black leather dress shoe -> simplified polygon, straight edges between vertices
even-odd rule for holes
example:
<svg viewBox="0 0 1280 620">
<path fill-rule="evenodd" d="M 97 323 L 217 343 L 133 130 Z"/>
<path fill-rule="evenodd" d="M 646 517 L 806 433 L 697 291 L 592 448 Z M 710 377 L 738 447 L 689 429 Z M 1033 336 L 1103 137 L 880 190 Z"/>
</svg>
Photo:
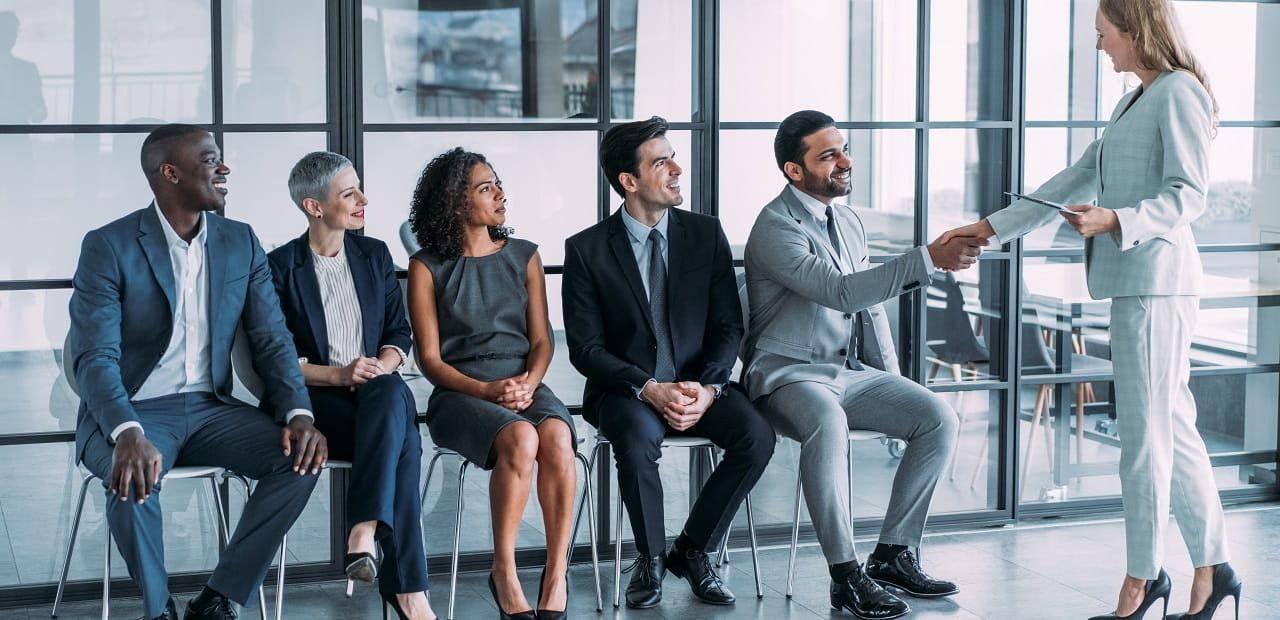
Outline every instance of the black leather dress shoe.
<svg viewBox="0 0 1280 620">
<path fill-rule="evenodd" d="M 625 570 L 633 572 L 626 590 L 626 604 L 627 608 L 642 609 L 654 607 L 662 600 L 662 581 L 666 573 L 664 554 L 659 554 L 653 558 L 639 556 L 631 566 Z"/>
<path fill-rule="evenodd" d="M 711 563 L 706 553 L 700 550 L 689 550 L 681 554 L 673 546 L 667 553 L 667 567 L 673 575 L 689 580 L 693 595 L 704 602 L 717 605 L 732 605 L 737 599 L 725 585 Z"/>
<path fill-rule="evenodd" d="M 170 598 L 167 602 L 163 613 L 153 618 L 142 617 L 140 620 L 179 620 L 174 599 Z"/>
<path fill-rule="evenodd" d="M 235 620 L 238 616 L 230 600 L 220 595 L 215 595 L 202 605 L 197 605 L 197 599 L 192 599 L 188 604 L 184 616 L 184 620 Z"/>
<path fill-rule="evenodd" d="M 959 590 L 955 583 L 933 578 L 923 571 L 917 558 L 909 549 L 905 549 L 890 561 L 884 562 L 872 557 L 868 559 L 866 566 L 867 575 L 882 586 L 893 587 L 915 597 L 922 598 L 934 598 L 956 594 Z"/>
<path fill-rule="evenodd" d="M 900 617 L 910 612 L 909 605 L 884 589 L 864 573 L 860 566 L 843 579 L 833 581 L 830 590 L 830 604 L 833 609 L 848 611 L 858 618 L 866 620 L 885 620 Z"/>
</svg>

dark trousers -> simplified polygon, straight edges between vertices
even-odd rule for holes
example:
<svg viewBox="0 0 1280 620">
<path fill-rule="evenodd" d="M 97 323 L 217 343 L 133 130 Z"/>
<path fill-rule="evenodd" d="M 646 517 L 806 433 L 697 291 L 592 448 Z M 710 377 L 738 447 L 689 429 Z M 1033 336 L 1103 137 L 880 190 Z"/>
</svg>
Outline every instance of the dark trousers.
<svg viewBox="0 0 1280 620">
<path fill-rule="evenodd" d="M 176 466 L 221 466 L 258 481 L 255 492 L 246 504 L 238 524 L 209 581 L 209 587 L 245 606 L 264 578 L 284 536 L 301 513 L 318 479 L 315 475 L 300 475 L 292 470 L 292 457 L 284 456 L 281 444 L 281 428 L 270 416 L 246 404 L 230 405 L 205 392 L 174 394 L 133 403 L 147 438 L 161 453 L 164 473 Z M 89 470 L 102 479 L 107 490 L 106 512 L 110 530 L 134 580 L 143 593 L 145 617 L 161 615 L 170 596 L 165 568 L 160 499 L 163 482 L 143 504 L 136 504 L 132 487 L 128 501 L 123 501 L 109 492 L 113 447 L 101 433 L 95 433 L 86 443 L 82 460 Z"/>
<path fill-rule="evenodd" d="M 353 392 L 347 387 L 309 388 L 318 427 L 328 440 L 330 457 L 352 462 L 350 486 L 347 495 L 347 528 L 366 521 L 378 521 L 377 535 L 383 555 L 379 576 L 379 589 L 387 594 L 427 591 L 428 583 L 422 540 L 419 486 L 422 446 L 416 419 L 416 405 L 412 394 L 398 373 L 377 376 Z"/>
<path fill-rule="evenodd" d="M 692 428 L 682 432 L 670 428 L 660 413 L 632 395 L 608 394 L 600 400 L 599 430 L 610 442 L 615 453 L 621 499 L 630 517 L 637 548 L 646 557 L 656 557 L 665 547 L 663 491 L 658 469 L 663 438 L 668 435 L 705 437 L 724 450 L 724 457 L 707 481 L 691 509 L 683 531 L 697 547 L 709 551 L 719 544 L 746 495 L 759 479 L 773 454 L 775 439 L 773 428 L 736 386 L 729 386 Z"/>
</svg>

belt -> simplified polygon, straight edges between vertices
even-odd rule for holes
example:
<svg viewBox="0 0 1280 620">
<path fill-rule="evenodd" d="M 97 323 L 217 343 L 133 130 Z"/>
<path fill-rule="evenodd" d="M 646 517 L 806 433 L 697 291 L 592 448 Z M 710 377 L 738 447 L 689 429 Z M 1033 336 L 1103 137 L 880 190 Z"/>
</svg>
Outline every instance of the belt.
<svg viewBox="0 0 1280 620">
<path fill-rule="evenodd" d="M 525 359 L 528 354 L 498 353 L 483 353 L 472 356 L 447 360 L 445 362 L 452 365 L 458 363 L 477 361 L 509 359 Z"/>
</svg>

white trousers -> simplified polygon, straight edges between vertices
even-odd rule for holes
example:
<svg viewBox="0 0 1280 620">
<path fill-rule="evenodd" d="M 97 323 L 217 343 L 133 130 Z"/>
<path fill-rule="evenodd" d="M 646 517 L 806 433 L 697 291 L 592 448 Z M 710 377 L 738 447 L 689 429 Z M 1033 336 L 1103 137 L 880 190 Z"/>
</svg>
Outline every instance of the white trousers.
<svg viewBox="0 0 1280 620">
<path fill-rule="evenodd" d="M 1163 562 L 1163 539 L 1171 507 L 1194 566 L 1205 567 L 1228 561 L 1225 521 L 1206 447 L 1196 427 L 1196 405 L 1188 385 L 1190 368 L 1189 354 L 1198 311 L 1198 296 L 1131 296 L 1112 299 L 1111 334 L 1115 400 L 1121 447 L 1119 472 L 1126 525 L 1127 574 L 1137 579 L 1155 580 Z"/>
</svg>

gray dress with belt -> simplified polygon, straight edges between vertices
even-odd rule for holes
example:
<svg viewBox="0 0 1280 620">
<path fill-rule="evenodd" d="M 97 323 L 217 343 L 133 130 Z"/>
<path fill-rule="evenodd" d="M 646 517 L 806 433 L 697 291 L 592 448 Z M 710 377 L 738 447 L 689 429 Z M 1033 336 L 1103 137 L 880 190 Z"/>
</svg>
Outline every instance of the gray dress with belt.
<svg viewBox="0 0 1280 620">
<path fill-rule="evenodd" d="M 526 240 L 510 238 L 502 249 L 492 255 L 441 260 L 424 249 L 411 257 L 424 264 L 432 274 L 437 313 L 441 359 L 468 377 L 485 382 L 513 377 L 526 371 L 529 346 L 527 318 L 528 296 L 526 285 L 528 264 L 538 246 Z M 535 391 L 532 405 L 524 411 L 514 412 L 498 404 L 436 386 L 429 400 L 426 415 L 429 432 L 434 444 L 456 451 L 473 463 L 489 470 L 493 465 L 492 446 L 501 429 L 514 422 L 525 421 L 537 425 L 550 418 L 562 419 L 572 431 L 574 427 L 567 408 L 545 384 L 540 384 Z"/>
</svg>

